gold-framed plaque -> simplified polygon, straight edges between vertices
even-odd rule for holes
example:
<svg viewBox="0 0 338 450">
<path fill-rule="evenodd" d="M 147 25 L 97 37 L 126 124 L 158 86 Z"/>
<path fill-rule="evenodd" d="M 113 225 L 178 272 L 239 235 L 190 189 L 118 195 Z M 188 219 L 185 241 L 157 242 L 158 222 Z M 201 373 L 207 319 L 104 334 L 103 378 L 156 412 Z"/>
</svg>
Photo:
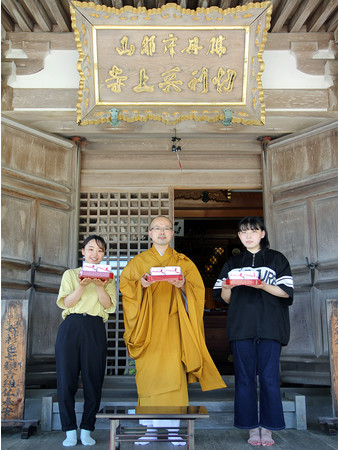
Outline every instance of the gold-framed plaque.
<svg viewBox="0 0 338 450">
<path fill-rule="evenodd" d="M 187 120 L 230 123 L 261 125 L 265 123 L 265 111 L 261 78 L 264 68 L 263 53 L 271 18 L 272 7 L 270 2 L 253 3 L 224 10 L 215 7 L 192 10 L 182 8 L 176 4 L 170 3 L 156 9 L 136 8 L 128 6 L 118 9 L 95 4 L 72 1 L 70 6 L 74 33 L 79 55 L 77 67 L 80 75 L 80 82 L 77 109 L 77 120 L 80 125 L 107 123 L 116 125 L 121 121 L 131 122 L 152 120 L 171 125 Z"/>
</svg>

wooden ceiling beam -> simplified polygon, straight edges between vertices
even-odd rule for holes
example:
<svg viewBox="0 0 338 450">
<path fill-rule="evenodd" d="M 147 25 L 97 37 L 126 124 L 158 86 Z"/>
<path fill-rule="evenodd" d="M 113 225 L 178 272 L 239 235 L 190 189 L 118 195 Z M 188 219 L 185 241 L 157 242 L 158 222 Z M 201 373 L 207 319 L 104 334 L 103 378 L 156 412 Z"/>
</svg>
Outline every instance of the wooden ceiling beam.
<svg viewBox="0 0 338 450">
<path fill-rule="evenodd" d="M 13 49 L 21 48 L 22 42 L 47 41 L 50 43 L 50 50 L 76 50 L 76 44 L 73 32 L 65 33 L 53 33 L 45 32 L 37 33 L 8 31 L 6 35 L 7 40 L 11 41 Z M 329 49 L 330 41 L 334 40 L 334 32 L 330 33 L 269 33 L 267 37 L 267 41 L 265 45 L 265 50 L 290 50 L 292 42 L 318 42 L 318 50 Z"/>
<path fill-rule="evenodd" d="M 222 0 L 220 1 L 220 5 L 219 7 L 224 10 L 225 10 L 232 7 L 231 4 L 231 0 Z"/>
<path fill-rule="evenodd" d="M 317 10 L 314 15 L 309 22 L 309 23 L 307 27 L 307 31 L 312 32 L 317 32 L 322 27 L 325 22 L 330 16 L 336 10 L 338 6 L 338 0 L 325 0 L 321 2 L 320 6 Z"/>
<path fill-rule="evenodd" d="M 328 22 L 327 24 L 326 31 L 329 32 L 333 32 L 337 29 L 338 23 L 338 9 L 336 12 L 331 18 Z"/>
<path fill-rule="evenodd" d="M 317 7 L 318 7 L 321 2 L 321 0 L 307 0 L 304 2 L 302 2 L 298 8 L 290 21 L 288 28 L 289 32 L 297 32 L 301 30 L 309 16 L 310 16 L 313 10 Z"/>
<path fill-rule="evenodd" d="M 148 0 L 147 3 L 147 9 L 152 9 L 157 7 L 157 1 L 155 0 Z M 177 3 L 179 4 L 179 0 Z"/>
<path fill-rule="evenodd" d="M 34 24 L 33 22 L 28 15 L 25 10 L 19 2 L 15 2 L 12 0 L 2 0 L 2 3 L 5 7 L 8 12 L 13 15 L 18 25 L 22 31 L 27 32 L 32 32 L 34 28 Z"/>
<path fill-rule="evenodd" d="M 144 7 L 145 6 L 144 4 L 144 0 L 134 0 L 134 7 L 136 8 L 140 7 Z"/>
<path fill-rule="evenodd" d="M 265 105 L 268 110 L 275 109 L 284 110 L 284 115 L 290 109 L 301 109 L 305 112 L 307 110 L 319 109 L 324 110 L 329 108 L 328 92 L 324 89 L 321 90 L 317 89 L 292 89 L 286 90 L 272 89 L 268 89 L 264 91 L 264 99 Z M 78 89 L 27 89 L 17 88 L 13 90 L 13 108 L 46 108 L 50 107 L 57 108 L 76 108 Z"/>
<path fill-rule="evenodd" d="M 229 208 L 229 209 L 205 210 L 185 210 L 175 209 L 175 218 L 186 218 L 184 219 L 193 218 L 241 218 L 250 215 L 259 216 L 263 216 L 263 207 L 254 207 L 248 206 L 243 208 L 233 209 Z"/>
<path fill-rule="evenodd" d="M 38 33 L 16 32 L 8 32 L 6 38 L 7 40 L 11 41 L 12 47 L 14 49 L 21 49 L 24 42 L 49 42 L 50 48 L 52 50 L 77 50 L 73 32 L 65 33 L 56 33 L 44 32 Z"/>
<path fill-rule="evenodd" d="M 324 28 L 330 31 L 334 31 L 338 19 L 334 14 L 338 5 L 337 0 L 271 0 L 273 8 L 270 32 L 298 32 L 306 27 L 307 31 L 315 32 Z M 68 0 L 2 0 L 2 21 L 6 30 L 11 30 L 11 24 L 5 14 L 12 18 L 17 27 L 25 31 L 37 31 L 34 29 L 51 32 L 55 31 L 70 32 L 70 16 Z M 194 9 L 198 7 L 207 8 L 217 6 L 224 10 L 250 4 L 252 0 L 175 0 L 183 8 Z M 167 0 L 93 0 L 95 4 L 119 9 L 127 5 L 135 7 L 160 8 L 165 4 Z"/>
<path fill-rule="evenodd" d="M 5 9 L 2 9 L 1 14 L 1 23 L 5 30 L 8 31 L 14 31 L 15 27 L 15 25 L 12 19 L 9 15 Z"/>
<path fill-rule="evenodd" d="M 67 14 L 59 0 L 45 0 L 60 30 L 60 31 L 64 32 L 71 31 L 71 26 L 69 13 Z"/>
<path fill-rule="evenodd" d="M 201 8 L 207 8 L 209 5 L 209 0 L 198 0 L 198 7 Z M 214 6 L 212 5 L 210 4 L 210 6 Z"/>
<path fill-rule="evenodd" d="M 114 8 L 119 9 L 123 7 L 124 5 L 124 4 L 123 0 L 111 0 L 112 6 L 112 7 L 116 7 Z"/>
<path fill-rule="evenodd" d="M 47 32 L 53 31 L 52 30 L 52 23 L 42 5 L 40 1 L 36 0 L 23 0 L 23 1 L 27 8 L 30 12 L 38 25 L 42 31 Z"/>
<path fill-rule="evenodd" d="M 294 9 L 297 7 L 298 1 L 296 2 L 293 0 L 283 0 L 279 5 L 275 13 L 272 18 L 271 25 L 271 31 L 274 32 L 280 32 Z"/>
<path fill-rule="evenodd" d="M 272 17 L 276 11 L 278 9 L 280 2 L 283 0 L 270 0 L 271 3 L 273 7 Z"/>
<path fill-rule="evenodd" d="M 267 41 L 265 45 L 265 50 L 291 50 L 292 42 L 318 42 L 318 49 L 322 50 L 324 49 L 328 49 L 330 45 L 330 41 L 333 40 L 333 33 L 304 33 L 300 32 L 298 33 L 269 33 L 267 37 Z M 263 54 L 263 60 L 264 58 L 264 52 Z"/>
</svg>

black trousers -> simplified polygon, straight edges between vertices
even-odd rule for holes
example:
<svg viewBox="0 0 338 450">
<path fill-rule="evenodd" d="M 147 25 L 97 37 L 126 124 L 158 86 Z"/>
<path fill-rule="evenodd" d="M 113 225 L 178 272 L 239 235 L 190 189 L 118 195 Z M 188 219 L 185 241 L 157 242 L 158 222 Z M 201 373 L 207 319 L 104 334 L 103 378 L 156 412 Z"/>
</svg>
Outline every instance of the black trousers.
<svg viewBox="0 0 338 450">
<path fill-rule="evenodd" d="M 62 430 L 66 431 L 77 429 L 75 409 L 75 395 L 77 391 L 80 372 L 82 377 L 84 398 L 84 408 L 80 428 L 91 431 L 95 429 L 96 416 L 100 405 L 102 385 L 104 380 L 107 351 L 107 342 L 105 326 L 101 317 L 96 317 L 84 314 L 72 314 L 67 316 L 60 326 L 58 331 L 55 348 L 56 360 L 57 384 L 58 399 Z"/>
</svg>

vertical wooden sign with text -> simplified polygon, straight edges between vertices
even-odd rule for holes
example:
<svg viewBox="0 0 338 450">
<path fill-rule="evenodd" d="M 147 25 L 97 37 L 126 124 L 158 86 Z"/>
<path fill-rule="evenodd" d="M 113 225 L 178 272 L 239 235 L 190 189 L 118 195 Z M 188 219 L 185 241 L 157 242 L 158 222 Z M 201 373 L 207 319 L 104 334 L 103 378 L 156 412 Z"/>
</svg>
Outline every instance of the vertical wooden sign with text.
<svg viewBox="0 0 338 450">
<path fill-rule="evenodd" d="M 333 417 L 338 417 L 338 299 L 332 300 L 326 300 L 327 306 L 328 331 L 329 337 L 329 343 L 328 341 L 329 349 L 330 368 L 331 376 L 331 390 L 333 413 Z"/>
<path fill-rule="evenodd" d="M 1 336 L 2 340 L 1 361 L 1 394 L 2 408 L 1 416 L 2 420 L 23 420 L 24 410 L 25 379 L 26 361 L 27 327 L 28 311 L 28 300 L 1 300 Z"/>
</svg>

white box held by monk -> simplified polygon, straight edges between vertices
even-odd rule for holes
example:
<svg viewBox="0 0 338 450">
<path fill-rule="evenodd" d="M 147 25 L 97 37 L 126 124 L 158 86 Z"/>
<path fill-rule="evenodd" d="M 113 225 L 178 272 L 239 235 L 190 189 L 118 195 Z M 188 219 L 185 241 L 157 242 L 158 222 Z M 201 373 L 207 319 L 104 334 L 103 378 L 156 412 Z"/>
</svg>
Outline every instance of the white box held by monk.
<svg viewBox="0 0 338 450">
<path fill-rule="evenodd" d="M 165 275 L 165 267 L 152 267 L 150 270 L 150 275 L 157 275 L 155 276 L 161 275 Z"/>
<path fill-rule="evenodd" d="M 178 266 L 165 266 L 165 274 L 168 275 L 176 275 L 181 274 L 181 268 Z"/>
<path fill-rule="evenodd" d="M 150 276 L 146 277 L 148 281 L 159 281 L 178 280 L 182 280 L 183 278 L 182 274 L 181 273 L 181 268 L 178 266 L 167 266 L 163 267 L 152 267 L 150 270 Z"/>
</svg>

